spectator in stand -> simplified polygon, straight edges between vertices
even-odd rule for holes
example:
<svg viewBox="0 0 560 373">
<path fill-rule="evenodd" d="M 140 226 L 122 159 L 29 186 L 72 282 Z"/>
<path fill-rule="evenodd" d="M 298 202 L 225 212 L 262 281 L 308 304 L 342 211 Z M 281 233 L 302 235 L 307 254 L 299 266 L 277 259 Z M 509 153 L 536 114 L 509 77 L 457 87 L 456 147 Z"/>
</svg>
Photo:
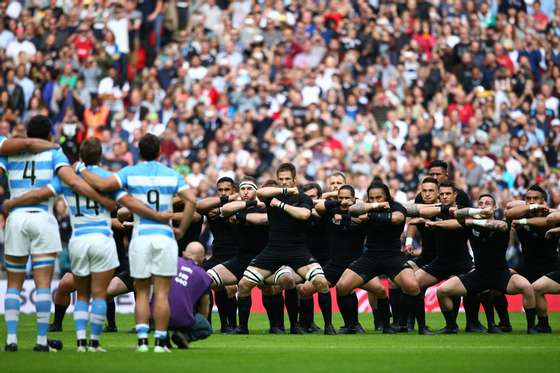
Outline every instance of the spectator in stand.
<svg viewBox="0 0 560 373">
<path fill-rule="evenodd" d="M 71 160 L 83 138 L 94 136 L 102 141 L 107 167 L 116 168 L 138 161 L 138 141 L 147 131 L 162 137 L 162 161 L 177 169 L 200 195 L 207 195 L 219 176 L 253 176 L 263 183 L 281 162 L 293 162 L 301 173 L 299 183 L 315 181 L 323 186 L 334 169 L 344 171 L 361 199 L 374 176 L 382 179 L 399 199 L 414 197 L 429 161 L 440 158 L 450 162 L 451 176 L 475 198 L 477 194 L 494 191 L 500 208 L 520 197 L 534 180 L 548 192 L 550 202 L 556 196 L 560 140 L 560 13 L 553 1 L 511 2 L 410 1 L 394 3 L 332 1 L 326 6 L 316 2 L 199 1 L 189 2 L 188 16 L 178 3 L 157 0 L 78 2 L 18 2 L 0 19 L 0 131 L 14 137 L 24 135 L 24 122 L 35 113 L 46 113 L 53 123 L 54 135 Z"/>
</svg>

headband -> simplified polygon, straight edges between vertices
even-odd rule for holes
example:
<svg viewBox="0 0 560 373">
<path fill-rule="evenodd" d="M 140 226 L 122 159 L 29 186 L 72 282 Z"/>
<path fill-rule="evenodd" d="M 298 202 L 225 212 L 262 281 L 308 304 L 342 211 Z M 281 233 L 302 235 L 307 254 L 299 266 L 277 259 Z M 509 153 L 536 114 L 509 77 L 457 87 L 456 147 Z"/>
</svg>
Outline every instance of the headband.
<svg viewBox="0 0 560 373">
<path fill-rule="evenodd" d="M 244 181 L 240 183 L 239 188 L 240 189 L 244 187 L 249 187 L 255 190 L 256 191 L 258 189 L 256 184 L 254 182 L 250 181 Z"/>
</svg>

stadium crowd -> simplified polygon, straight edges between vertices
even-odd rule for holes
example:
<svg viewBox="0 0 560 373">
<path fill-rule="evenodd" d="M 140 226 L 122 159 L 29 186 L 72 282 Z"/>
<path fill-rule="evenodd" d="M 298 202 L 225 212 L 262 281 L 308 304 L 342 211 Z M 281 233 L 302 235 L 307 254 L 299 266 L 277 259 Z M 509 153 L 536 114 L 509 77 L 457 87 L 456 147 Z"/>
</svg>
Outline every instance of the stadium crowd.
<svg viewBox="0 0 560 373">
<path fill-rule="evenodd" d="M 307 1 L 67 1 L 7 1 L 0 5 L 4 17 L 0 25 L 0 135 L 10 138 L 24 137 L 29 120 L 43 114 L 51 120 L 52 134 L 71 164 L 80 158 L 80 146 L 100 141 L 100 163 L 109 171 L 121 173 L 146 158 L 139 141 L 157 135 L 162 151 L 158 159 L 183 177 L 181 182 L 192 189 L 198 203 L 189 228 L 213 256 L 203 264 L 211 276 L 224 332 L 248 333 L 251 287 L 265 283 L 264 274 L 272 275 L 274 284 L 283 288 L 293 333 L 300 333 L 298 322 L 313 330 L 308 311 L 309 298 L 317 291 L 322 310 L 330 308 L 329 286 L 335 286 L 347 333 L 361 332 L 354 315 L 353 288 L 367 287 L 374 310 L 379 311 L 379 327 L 388 333 L 388 301 L 400 332 L 412 317 L 426 335 L 429 331 L 419 314 L 420 294 L 436 281 L 467 272 L 470 267 L 448 272 L 423 265 L 402 267 L 400 250 L 405 216 L 415 219 L 409 226 L 433 224 L 425 221 L 441 215 L 463 227 L 479 226 L 473 221 L 491 219 L 487 210 L 502 210 L 514 228 L 535 224 L 555 226 L 556 215 L 547 223 L 546 215 L 560 208 L 559 154 L 560 132 L 560 9 L 554 1 Z M 288 270 L 276 274 L 277 259 L 261 256 L 245 271 L 256 242 L 231 242 L 230 224 L 221 208 L 241 197 L 244 203 L 256 197 L 241 196 L 244 183 L 272 208 L 288 211 L 291 217 L 301 220 L 301 205 L 323 211 L 322 216 L 334 208 L 320 198 L 323 190 L 334 194 L 322 198 L 341 200 L 342 184 L 351 185 L 352 197 L 369 201 L 368 209 L 351 212 L 350 222 L 369 212 L 372 223 L 401 225 L 391 228 L 393 242 L 369 242 L 376 230 L 363 232 L 367 247 L 400 247 L 385 267 L 371 270 L 371 258 L 345 263 L 353 274 L 330 272 L 326 277 L 317 267 L 293 268 L 308 281 L 295 292 L 296 275 Z M 537 307 L 540 331 L 549 331 L 548 321 L 525 284 L 512 275 L 512 289 L 501 271 L 496 278 L 503 282 L 497 291 L 523 293 L 528 317 L 528 331 L 533 331 Z M 457 207 L 468 208 L 473 200 L 480 210 L 464 211 L 459 217 L 440 206 L 412 207 L 409 203 L 430 182 L 439 190 L 438 201 L 416 200 L 419 204 L 454 206 L 455 200 L 441 200 L 442 188 L 457 194 Z M 453 283 L 439 292 L 447 332 L 456 332 L 454 316 L 457 295 L 466 295 Z M 272 290 L 268 297 L 272 333 L 282 329 L 277 314 L 278 293 Z M 394 297 L 384 297 L 372 274 L 390 276 Z M 303 197 L 289 203 L 294 185 L 304 185 L 312 205 Z M 63 206 L 57 209 L 61 236 L 70 237 Z M 418 241 L 408 229 L 404 249 L 410 255 Z M 465 292 L 488 289 L 469 277 Z M 289 172 L 293 180 L 265 186 L 283 172 Z M 117 190 L 95 182 L 83 176 L 97 191 Z M 326 333 L 335 334 L 329 314 L 324 312 Z M 532 283 L 549 272 L 540 269 L 527 278 Z M 236 215 L 247 206 L 231 206 L 227 216 Z M 156 334 L 163 338 L 160 317 L 155 317 Z M 300 257 L 286 261 L 296 267 L 308 260 Z M 345 179 L 337 188 L 329 184 L 338 175 Z M 9 199 L 8 182 L 4 177 L 3 200 Z M 183 250 L 191 240 L 188 233 L 178 247 Z M 136 296 L 145 295 L 145 285 L 136 289 Z M 503 225 L 491 223 L 491 230 L 504 230 Z M 68 285 L 68 292 L 80 288 L 77 282 Z M 481 299 L 468 303 L 478 311 Z M 239 283 L 238 295 L 227 286 Z M 509 325 L 499 312 L 502 330 Z M 148 335 L 143 323 L 139 323 L 142 336 Z M 475 319 L 469 319 L 471 330 L 477 328 Z M 60 303 L 59 322 L 65 309 Z M 265 208 L 255 202 L 250 208 Z M 241 257 L 235 253 L 248 248 Z"/>
</svg>

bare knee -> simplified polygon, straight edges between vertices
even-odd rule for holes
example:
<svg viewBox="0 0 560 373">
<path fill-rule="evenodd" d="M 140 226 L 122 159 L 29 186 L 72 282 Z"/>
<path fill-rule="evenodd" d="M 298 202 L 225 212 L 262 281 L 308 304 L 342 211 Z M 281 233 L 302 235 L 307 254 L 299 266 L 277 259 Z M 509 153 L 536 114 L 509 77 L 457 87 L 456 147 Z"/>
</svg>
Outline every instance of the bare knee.
<svg viewBox="0 0 560 373">
<path fill-rule="evenodd" d="M 306 283 L 298 287 L 298 291 L 300 295 L 300 297 L 304 299 L 308 299 L 312 297 L 315 291 L 315 289 L 313 285 L 309 283 Z"/>
<path fill-rule="evenodd" d="M 328 291 L 329 291 L 329 286 L 328 282 L 324 276 L 316 276 L 318 277 L 314 278 L 312 283 L 315 289 L 319 292 L 324 293 Z"/>
<path fill-rule="evenodd" d="M 533 288 L 532 289 L 536 295 L 542 295 L 546 294 L 547 289 L 546 288 L 546 284 L 540 281 L 536 281 L 532 286 L 529 285 L 526 291 L 522 288 L 523 293 L 524 292 L 530 292 L 529 288 Z"/>
<path fill-rule="evenodd" d="M 70 273 L 68 273 L 64 275 L 62 279 L 59 283 L 57 292 L 58 291 L 62 291 L 68 293 L 72 293 L 75 289 L 74 276 Z"/>
<path fill-rule="evenodd" d="M 420 288 L 417 283 L 418 282 L 413 281 L 409 281 L 404 283 L 401 289 L 404 293 L 411 296 L 415 296 L 419 294 L 420 292 Z"/>
<path fill-rule="evenodd" d="M 286 274 L 282 276 L 281 276 L 278 281 L 279 285 L 284 289 L 291 289 L 295 288 L 296 284 L 296 282 L 292 274 Z"/>
<path fill-rule="evenodd" d="M 242 278 L 238 285 L 238 293 L 242 296 L 248 296 L 255 285 L 255 284 L 244 278 Z"/>
</svg>

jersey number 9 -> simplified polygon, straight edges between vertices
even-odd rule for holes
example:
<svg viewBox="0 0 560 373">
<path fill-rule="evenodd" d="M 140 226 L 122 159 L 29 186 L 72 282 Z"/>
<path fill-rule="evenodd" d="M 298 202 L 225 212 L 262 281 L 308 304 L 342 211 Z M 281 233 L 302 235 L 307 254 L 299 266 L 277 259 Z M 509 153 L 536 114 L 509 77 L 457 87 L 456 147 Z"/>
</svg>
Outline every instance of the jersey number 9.
<svg viewBox="0 0 560 373">
<path fill-rule="evenodd" d="M 154 189 L 151 189 L 147 191 L 147 196 L 146 194 L 147 202 L 150 204 L 155 205 L 155 210 L 159 212 L 160 202 L 160 194 L 158 190 Z"/>
</svg>

